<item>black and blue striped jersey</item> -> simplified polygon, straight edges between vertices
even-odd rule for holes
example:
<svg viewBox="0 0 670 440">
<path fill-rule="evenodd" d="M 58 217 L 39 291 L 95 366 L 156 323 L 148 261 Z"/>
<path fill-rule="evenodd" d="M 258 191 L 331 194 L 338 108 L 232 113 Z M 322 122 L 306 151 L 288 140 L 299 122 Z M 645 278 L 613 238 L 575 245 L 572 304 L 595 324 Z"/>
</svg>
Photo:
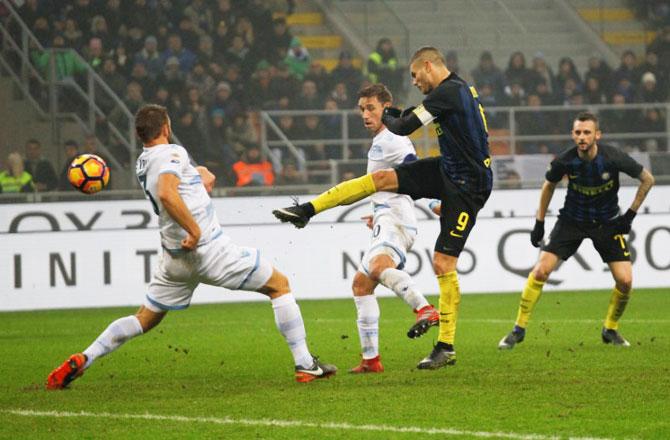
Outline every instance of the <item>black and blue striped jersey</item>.
<svg viewBox="0 0 670 440">
<path fill-rule="evenodd" d="M 486 121 L 483 108 L 479 102 L 476 90 L 454 73 L 452 73 L 426 96 L 421 106 L 414 111 L 424 124 L 432 121 L 437 124 L 436 129 L 442 160 L 442 168 L 447 177 L 462 190 L 488 196 L 492 188 L 493 178 L 490 166 L 490 157 Z"/>
<path fill-rule="evenodd" d="M 614 147 L 606 145 L 597 145 L 598 150 L 594 159 L 590 161 L 582 160 L 578 155 L 576 146 L 567 150 L 552 161 L 545 176 L 546 180 L 557 183 L 567 174 L 569 182 L 564 205 L 559 212 L 559 217 L 566 217 L 577 222 L 606 222 L 617 216 L 619 212 L 618 200 L 619 178 L 619 173 L 623 172 L 634 178 L 638 178 L 643 170 L 642 166 L 626 153 Z"/>
</svg>

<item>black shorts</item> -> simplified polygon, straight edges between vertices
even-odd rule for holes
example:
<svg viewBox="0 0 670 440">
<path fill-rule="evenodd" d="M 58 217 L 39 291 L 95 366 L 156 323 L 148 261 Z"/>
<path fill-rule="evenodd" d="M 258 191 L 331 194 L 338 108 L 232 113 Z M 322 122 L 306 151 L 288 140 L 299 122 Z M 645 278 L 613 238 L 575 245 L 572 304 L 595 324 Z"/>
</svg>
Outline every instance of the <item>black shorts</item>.
<svg viewBox="0 0 670 440">
<path fill-rule="evenodd" d="M 395 167 L 399 186 L 397 193 L 411 196 L 414 200 L 422 198 L 437 199 L 441 200 L 440 233 L 435 245 L 435 251 L 452 256 L 458 257 L 463 249 L 468 236 L 476 221 L 477 212 L 484 206 L 489 194 L 480 195 L 472 194 L 462 191 L 443 174 L 440 157 L 433 157 L 402 164 Z"/>
<path fill-rule="evenodd" d="M 591 239 L 595 248 L 605 263 L 620 261 L 630 261 L 630 253 L 624 235 L 617 232 L 613 224 L 601 223 L 589 223 L 575 222 L 565 218 L 559 217 L 549 236 L 549 240 L 543 245 L 542 250 L 559 256 L 562 260 L 566 260 L 575 253 L 585 238 Z"/>
</svg>

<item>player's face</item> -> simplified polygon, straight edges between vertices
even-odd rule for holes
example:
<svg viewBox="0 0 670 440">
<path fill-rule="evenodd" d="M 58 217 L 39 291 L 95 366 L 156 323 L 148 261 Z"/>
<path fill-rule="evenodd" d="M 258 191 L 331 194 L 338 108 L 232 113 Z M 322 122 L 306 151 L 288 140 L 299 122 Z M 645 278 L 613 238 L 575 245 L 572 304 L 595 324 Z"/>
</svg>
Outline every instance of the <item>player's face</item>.
<svg viewBox="0 0 670 440">
<path fill-rule="evenodd" d="M 587 152 L 593 148 L 601 136 L 601 132 L 597 128 L 593 121 L 583 121 L 575 120 L 573 124 L 572 137 L 580 152 Z"/>
<path fill-rule="evenodd" d="M 358 102 L 358 106 L 365 128 L 374 134 L 378 133 L 382 128 L 382 124 L 381 119 L 384 106 L 377 97 L 361 97 Z"/>
<path fill-rule="evenodd" d="M 420 90 L 422 94 L 426 95 L 430 93 L 433 89 L 433 87 L 430 83 L 429 78 L 429 74 L 433 65 L 428 61 L 420 60 L 416 60 L 410 67 L 410 72 L 412 79 L 412 84 Z"/>
</svg>

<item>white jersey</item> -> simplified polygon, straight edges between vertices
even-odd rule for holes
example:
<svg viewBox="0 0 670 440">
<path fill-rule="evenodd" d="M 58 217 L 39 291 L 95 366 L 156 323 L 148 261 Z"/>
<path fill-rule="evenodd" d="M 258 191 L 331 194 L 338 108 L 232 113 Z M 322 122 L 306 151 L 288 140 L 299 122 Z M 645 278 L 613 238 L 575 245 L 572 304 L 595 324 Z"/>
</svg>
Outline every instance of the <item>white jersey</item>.
<svg viewBox="0 0 670 440">
<path fill-rule="evenodd" d="M 402 163 L 408 155 L 416 155 L 415 149 L 409 137 L 396 135 L 385 128 L 373 138 L 372 145 L 368 153 L 367 174 L 379 170 L 393 168 L 394 166 Z M 390 192 L 380 191 L 369 196 L 373 203 L 373 208 L 375 216 L 382 213 L 391 213 L 400 224 L 413 228 L 418 225 L 414 211 L 414 203 L 410 196 Z"/>
<path fill-rule="evenodd" d="M 162 144 L 143 149 L 136 163 L 136 174 L 147 198 L 151 201 L 154 211 L 159 217 L 159 226 L 162 244 L 168 251 L 181 251 L 181 241 L 186 237 L 187 233 L 168 213 L 162 205 L 158 197 L 158 179 L 161 174 L 170 173 L 176 175 L 180 180 L 178 187 L 178 192 L 200 228 L 201 236 L 198 245 L 202 245 L 221 235 L 221 227 L 210 198 L 205 189 L 200 175 L 191 161 L 186 150 L 181 146 L 173 144 Z"/>
</svg>

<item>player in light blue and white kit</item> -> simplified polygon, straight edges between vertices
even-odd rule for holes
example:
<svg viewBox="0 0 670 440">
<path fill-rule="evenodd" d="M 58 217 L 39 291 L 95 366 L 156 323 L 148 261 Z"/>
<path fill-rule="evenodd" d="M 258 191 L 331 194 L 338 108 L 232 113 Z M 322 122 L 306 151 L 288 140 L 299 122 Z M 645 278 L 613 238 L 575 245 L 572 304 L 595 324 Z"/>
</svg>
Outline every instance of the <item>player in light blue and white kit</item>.
<svg viewBox="0 0 670 440">
<path fill-rule="evenodd" d="M 215 177 L 206 168 L 193 166 L 186 150 L 181 146 L 168 143 L 171 132 L 170 122 L 166 109 L 156 105 L 146 105 L 137 112 L 135 122 L 137 134 L 144 144 L 144 149 L 137 161 L 137 177 L 158 216 L 163 254 L 153 276 L 145 302 L 136 314 L 115 320 L 84 352 L 74 354 L 50 374 L 47 380 L 47 389 L 61 389 L 78 377 L 98 358 L 115 350 L 128 340 L 147 332 L 158 324 L 169 310 L 188 308 L 195 288 L 201 283 L 237 290 L 255 291 L 267 295 L 271 300 L 277 326 L 287 343 L 294 358 L 295 374 L 297 382 L 307 382 L 332 375 L 337 371 L 335 366 L 323 363 L 312 356 L 307 347 L 305 330 L 300 310 L 289 288 L 288 280 L 253 248 L 237 246 L 223 233 L 208 193 L 212 188 Z"/>
<path fill-rule="evenodd" d="M 439 314 L 417 289 L 408 273 L 402 271 L 406 260 L 406 253 L 412 246 L 418 230 L 413 201 L 409 196 L 387 192 L 377 192 L 371 195 L 373 215 L 364 217 L 372 231 L 372 239 L 355 275 L 352 286 L 358 317 L 357 321 L 362 353 L 362 362 L 349 371 L 354 373 L 383 372 L 383 367 L 380 361 L 378 335 L 380 310 L 373 291 L 379 283 L 390 289 L 410 306 L 417 315 L 415 323 L 407 334 L 411 339 L 421 336 L 431 327 L 439 324 Z M 383 109 L 392 104 L 392 96 L 383 84 L 374 84 L 359 91 L 358 106 L 365 126 L 374 136 L 368 155 L 367 172 L 392 168 L 396 165 L 417 159 L 415 149 L 409 138 L 391 133 L 381 122 Z"/>
</svg>

